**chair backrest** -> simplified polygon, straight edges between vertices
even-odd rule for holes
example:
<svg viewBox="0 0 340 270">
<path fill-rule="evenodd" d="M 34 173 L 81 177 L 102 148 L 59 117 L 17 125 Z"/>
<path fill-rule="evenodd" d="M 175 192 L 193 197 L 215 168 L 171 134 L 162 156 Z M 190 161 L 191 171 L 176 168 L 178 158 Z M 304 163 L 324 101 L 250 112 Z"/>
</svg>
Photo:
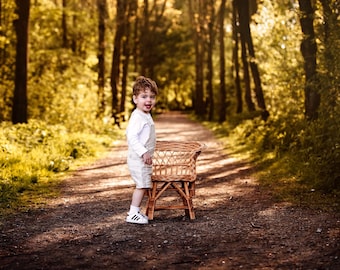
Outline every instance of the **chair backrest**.
<svg viewBox="0 0 340 270">
<path fill-rule="evenodd" d="M 196 160 L 202 149 L 203 149 L 204 145 L 198 142 L 194 141 L 157 141 L 155 151 L 153 157 L 153 169 L 152 180 L 157 181 L 195 181 L 197 176 L 196 171 Z"/>
</svg>

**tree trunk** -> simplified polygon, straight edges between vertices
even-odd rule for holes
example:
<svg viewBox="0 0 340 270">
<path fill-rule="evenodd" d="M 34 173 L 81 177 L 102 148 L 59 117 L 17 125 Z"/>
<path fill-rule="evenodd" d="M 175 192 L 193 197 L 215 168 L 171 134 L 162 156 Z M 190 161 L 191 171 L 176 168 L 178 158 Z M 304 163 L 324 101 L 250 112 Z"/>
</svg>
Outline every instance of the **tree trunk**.
<svg viewBox="0 0 340 270">
<path fill-rule="evenodd" d="M 71 38 L 71 49 L 74 54 L 77 54 L 78 52 L 78 40 L 77 33 L 75 32 L 73 32 Z M 76 29 L 77 23 L 77 17 L 76 12 L 73 12 L 72 19 L 72 25 L 73 29 Z M 73 10 L 75 10 L 75 7 L 73 7 Z"/>
<path fill-rule="evenodd" d="M 340 9 L 340 1 L 337 1 L 336 4 L 331 0 L 320 0 L 323 9 L 324 35 L 323 44 L 325 48 L 323 57 L 324 59 L 326 71 L 325 73 L 329 79 L 328 84 L 325 88 L 327 91 L 326 96 L 327 102 L 327 114 L 330 118 L 333 113 L 328 110 L 334 110 L 336 107 L 340 81 L 337 79 L 339 66 L 334 63 L 338 60 L 339 50 L 339 45 L 337 45 L 339 38 L 339 28 L 340 22 L 338 19 L 337 21 L 338 13 L 335 11 Z M 323 106 L 322 110 L 326 109 Z"/>
<path fill-rule="evenodd" d="M 139 55 L 141 63 L 141 74 L 145 76 L 151 76 L 148 72 L 148 62 L 150 50 L 149 45 L 150 34 L 149 27 L 149 20 L 150 16 L 149 11 L 149 4 L 148 0 L 144 0 L 143 13 L 143 25 L 141 25 L 141 33 L 139 37 L 140 46 L 140 50 L 141 52 Z"/>
<path fill-rule="evenodd" d="M 242 89 L 241 86 L 239 71 L 240 70 L 239 63 L 238 51 L 239 47 L 239 39 L 238 34 L 239 36 L 239 31 L 237 23 L 237 11 L 236 0 L 233 0 L 232 4 L 233 6 L 232 16 L 233 34 L 234 47 L 233 48 L 233 56 L 232 56 L 234 68 L 235 75 L 234 80 L 234 82 L 236 90 L 236 94 L 237 104 L 236 113 L 242 113 L 243 109 Z"/>
<path fill-rule="evenodd" d="M 132 5 L 132 13 L 136 15 L 135 16 L 133 23 L 132 21 L 133 28 L 132 26 L 133 29 L 131 37 L 132 44 L 131 45 L 131 52 L 133 64 L 132 70 L 134 73 L 138 73 L 138 69 L 140 60 L 139 51 L 139 38 L 140 20 L 138 10 L 139 5 L 137 0 L 132 0 L 134 1 L 134 5 Z"/>
<path fill-rule="evenodd" d="M 69 47 L 68 38 L 67 18 L 67 11 L 66 13 L 67 7 L 67 0 L 62 0 L 62 44 L 63 48 L 67 48 Z"/>
<path fill-rule="evenodd" d="M 161 56 L 162 52 L 160 52 L 158 47 L 160 40 L 158 42 L 159 36 L 166 33 L 166 26 L 161 30 L 159 26 L 163 24 L 167 20 L 164 16 L 167 4 L 167 0 L 159 1 L 151 1 L 153 5 L 149 5 L 149 0 L 144 0 L 143 17 L 143 24 L 141 28 L 140 43 L 140 48 L 141 70 L 142 74 L 151 78 L 155 78 L 155 68 L 160 62 L 162 58 Z"/>
<path fill-rule="evenodd" d="M 203 118 L 205 111 L 205 106 L 203 98 L 203 79 L 204 79 L 203 75 L 204 47 L 202 35 L 202 26 L 201 22 L 202 18 L 202 11 L 203 7 L 202 0 L 189 0 L 189 15 L 191 20 L 195 51 L 195 86 L 194 99 L 193 101 L 195 114 Z M 196 11 L 198 15 L 198 18 L 195 18 Z"/>
<path fill-rule="evenodd" d="M 218 17 L 219 19 L 219 32 L 220 54 L 220 99 L 218 117 L 218 121 L 221 123 L 225 121 L 226 119 L 226 95 L 227 97 L 225 86 L 225 57 L 224 52 L 225 48 L 224 43 L 224 22 L 225 8 L 226 0 L 222 0 L 220 8 Z"/>
<path fill-rule="evenodd" d="M 208 98 L 209 103 L 208 106 L 209 110 L 208 115 L 208 120 L 211 121 L 213 120 L 214 112 L 214 102 L 213 81 L 213 72 L 214 74 L 213 65 L 213 57 L 214 41 L 215 37 L 214 24 L 215 12 L 214 5 L 214 1 L 210 0 L 208 4 L 207 5 L 208 12 L 207 16 L 208 20 L 208 40 L 207 61 L 207 89 L 209 100 Z"/>
<path fill-rule="evenodd" d="M 119 108 L 118 93 L 118 89 L 120 74 L 121 45 L 124 33 L 125 5 L 125 0 L 117 0 L 116 11 L 117 16 L 116 19 L 116 31 L 114 41 L 114 49 L 112 59 L 111 79 L 110 81 L 111 85 L 112 101 L 112 116 L 114 119 L 116 124 L 120 127 L 119 116 Z"/>
<path fill-rule="evenodd" d="M 246 1 L 236 1 L 236 5 L 238 13 L 238 17 L 239 27 L 238 27 L 240 35 L 241 47 L 241 56 L 243 67 L 244 78 L 245 90 L 245 99 L 247 107 L 250 112 L 255 110 L 255 106 L 252 100 L 251 94 L 250 75 L 249 71 L 248 54 L 247 47 L 246 32 L 246 28 L 247 20 L 244 16 L 243 11 L 243 7 L 248 0 Z"/>
<path fill-rule="evenodd" d="M 241 56 L 243 67 L 243 71 L 245 90 L 245 99 L 248 110 L 249 111 L 255 111 L 255 106 L 252 100 L 251 94 L 250 77 L 248 61 L 248 55 L 246 46 L 246 42 L 244 34 L 241 29 L 240 33 L 241 49 Z M 241 23 L 240 24 L 240 28 L 242 28 Z"/>
<path fill-rule="evenodd" d="M 330 30 L 332 23 L 333 25 L 333 20 L 331 5 L 331 0 L 320 0 L 323 9 L 324 29 L 325 46 L 327 46 L 327 42 L 329 39 L 331 31 Z M 335 20 L 336 20 L 336 16 L 334 19 Z"/>
<path fill-rule="evenodd" d="M 305 114 L 307 119 L 312 120 L 317 119 L 318 115 L 318 110 L 320 103 L 320 95 L 318 92 L 317 85 L 316 56 L 317 48 L 314 31 L 313 20 L 314 16 L 315 16 L 311 1 L 312 0 L 299 0 L 299 4 L 301 13 L 300 22 L 302 30 L 304 35 L 303 39 L 301 43 L 301 52 L 304 59 L 305 79 Z"/>
<path fill-rule="evenodd" d="M 20 0 L 15 0 L 17 8 L 16 12 L 19 18 L 14 21 L 14 25 L 17 39 L 16 46 L 16 59 L 15 80 L 14 95 L 13 99 L 12 118 L 12 124 L 21 123 L 27 123 L 28 118 L 27 113 L 27 77 L 28 55 L 28 36 L 29 30 L 28 28 L 29 24 L 30 2 L 29 0 L 24 1 Z"/>
<path fill-rule="evenodd" d="M 3 17 L 2 4 L 2 0 L 0 0 L 0 36 L 3 36 L 4 35 L 3 26 Z M 1 67 L 4 61 L 5 60 L 4 55 L 5 50 L 3 49 L 1 49 L 0 52 L 0 65 Z M 2 45 L 2 41 L 0 44 L 1 45 Z M 0 120 L 1 122 L 1 117 Z M 2 79 L 2 76 L 1 77 Z"/>
<path fill-rule="evenodd" d="M 251 68 L 255 89 L 255 94 L 257 102 L 258 107 L 261 109 L 262 114 L 262 119 L 266 121 L 269 115 L 269 113 L 266 108 L 263 92 L 262 87 L 261 80 L 257 64 L 255 58 L 255 52 L 253 44 L 251 35 L 250 26 L 249 2 L 245 0 L 244 5 L 240 5 L 242 10 L 241 15 L 242 13 L 242 18 L 244 18 L 244 28 L 243 30 L 245 35 L 245 39 L 248 47 L 250 70 Z"/>
<path fill-rule="evenodd" d="M 226 93 L 225 72 L 225 54 L 224 33 L 224 22 L 225 10 L 226 0 L 222 0 L 221 3 L 219 13 L 219 45 L 220 52 L 219 50 L 220 60 L 220 92 L 220 102 L 219 107 L 220 105 L 219 114 L 219 119 L 218 119 L 220 123 L 224 122 L 226 119 Z"/>
<path fill-rule="evenodd" d="M 125 105 L 127 89 L 127 77 L 128 73 L 129 61 L 131 53 L 130 42 L 131 44 L 130 37 L 130 27 L 131 23 L 130 23 L 136 16 L 136 12 L 138 3 L 137 0 L 128 0 L 127 13 L 127 18 L 125 19 L 124 28 L 124 33 L 125 37 L 123 41 L 123 52 L 122 50 L 123 56 L 122 77 L 122 89 L 121 93 L 120 112 L 122 120 L 125 121 L 124 115 L 125 109 Z"/>
<path fill-rule="evenodd" d="M 105 100 L 105 94 L 104 90 L 105 86 L 105 52 L 106 48 L 105 41 L 105 33 L 106 25 L 105 20 L 107 16 L 107 5 L 106 0 L 97 0 L 98 16 L 98 35 L 99 33 L 98 40 L 98 110 L 97 117 L 99 118 L 103 117 L 105 110 L 106 103 Z"/>
</svg>

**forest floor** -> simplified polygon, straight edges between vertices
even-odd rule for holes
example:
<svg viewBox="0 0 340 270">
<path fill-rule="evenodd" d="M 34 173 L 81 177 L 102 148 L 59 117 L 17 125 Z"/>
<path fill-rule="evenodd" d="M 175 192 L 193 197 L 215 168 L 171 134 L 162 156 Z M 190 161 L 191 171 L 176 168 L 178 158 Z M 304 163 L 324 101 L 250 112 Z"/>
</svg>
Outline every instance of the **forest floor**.
<svg viewBox="0 0 340 270">
<path fill-rule="evenodd" d="M 199 124 L 189 120 L 184 114 L 168 113 L 159 116 L 156 120 L 156 128 L 158 139 L 169 140 L 198 140 L 206 144 L 207 148 L 200 155 L 197 162 L 198 178 L 194 200 L 196 219 L 192 221 L 185 217 L 183 210 L 165 210 L 155 212 L 154 220 L 147 225 L 126 224 L 125 219 L 129 207 L 133 186 L 126 165 L 126 141 L 119 141 L 107 156 L 88 166 L 79 169 L 63 182 L 61 195 L 36 208 L 4 218 L 0 221 L 0 269 L 178 269 L 340 269 L 340 213 L 293 205 L 287 202 L 276 202 L 270 192 L 261 189 L 252 175 L 255 169 L 245 162 L 233 158 L 224 152 L 222 144 L 209 131 Z"/>
</svg>

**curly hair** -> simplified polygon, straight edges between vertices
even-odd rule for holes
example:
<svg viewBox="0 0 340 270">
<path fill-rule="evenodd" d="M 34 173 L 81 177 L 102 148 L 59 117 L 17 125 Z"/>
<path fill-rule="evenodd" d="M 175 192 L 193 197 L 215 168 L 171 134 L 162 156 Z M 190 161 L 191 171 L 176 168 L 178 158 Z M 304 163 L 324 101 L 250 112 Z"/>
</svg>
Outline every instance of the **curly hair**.
<svg viewBox="0 0 340 270">
<path fill-rule="evenodd" d="M 143 76 L 139 76 L 136 80 L 133 85 L 133 95 L 137 96 L 140 92 L 145 91 L 146 88 L 149 88 L 151 92 L 155 94 L 156 96 L 158 93 L 158 88 L 156 82 L 149 78 Z"/>
</svg>

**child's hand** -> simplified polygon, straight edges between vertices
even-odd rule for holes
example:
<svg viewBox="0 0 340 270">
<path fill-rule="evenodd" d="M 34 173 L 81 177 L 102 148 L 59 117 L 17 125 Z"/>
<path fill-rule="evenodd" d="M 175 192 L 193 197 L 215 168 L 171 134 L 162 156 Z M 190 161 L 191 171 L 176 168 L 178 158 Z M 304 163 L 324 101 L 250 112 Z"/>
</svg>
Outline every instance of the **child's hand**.
<svg viewBox="0 0 340 270">
<path fill-rule="evenodd" d="M 150 152 L 147 152 L 142 155 L 142 156 L 144 163 L 148 165 L 152 165 L 152 158 L 150 154 L 148 153 Z"/>
</svg>

